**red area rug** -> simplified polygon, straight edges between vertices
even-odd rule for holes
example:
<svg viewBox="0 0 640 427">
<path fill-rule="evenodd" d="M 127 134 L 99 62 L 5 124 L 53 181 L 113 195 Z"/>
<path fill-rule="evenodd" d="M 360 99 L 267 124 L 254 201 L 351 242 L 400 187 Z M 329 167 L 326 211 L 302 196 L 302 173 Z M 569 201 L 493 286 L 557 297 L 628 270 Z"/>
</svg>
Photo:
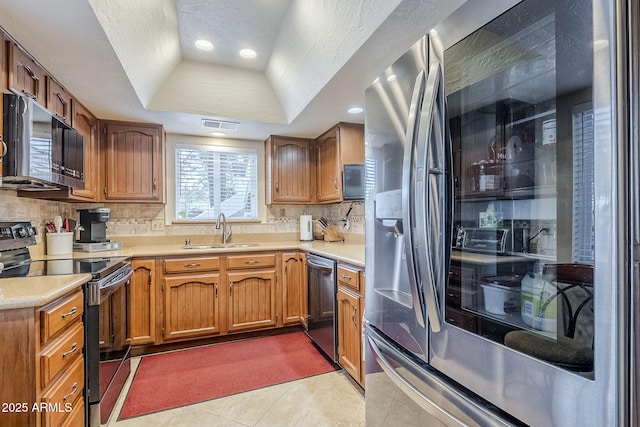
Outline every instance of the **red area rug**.
<svg viewBox="0 0 640 427">
<path fill-rule="evenodd" d="M 178 407 L 307 377 L 336 370 L 337 366 L 328 361 L 314 346 L 306 335 L 300 332 L 279 335 L 218 344 L 147 356 L 143 357 L 137 370 L 120 414 L 120 420 Z"/>
</svg>

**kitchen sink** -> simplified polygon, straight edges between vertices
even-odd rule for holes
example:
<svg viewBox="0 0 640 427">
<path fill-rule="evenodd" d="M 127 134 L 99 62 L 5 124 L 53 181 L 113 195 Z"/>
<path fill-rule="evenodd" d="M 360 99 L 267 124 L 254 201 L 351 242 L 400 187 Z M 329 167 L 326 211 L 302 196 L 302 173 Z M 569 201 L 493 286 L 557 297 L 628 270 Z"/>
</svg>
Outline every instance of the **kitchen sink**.
<svg viewBox="0 0 640 427">
<path fill-rule="evenodd" d="M 182 248 L 185 249 L 195 250 L 202 249 L 214 249 L 223 248 L 226 246 L 222 245 L 186 245 Z"/>
<path fill-rule="evenodd" d="M 183 249 L 192 250 L 220 249 L 229 248 L 242 248 L 255 247 L 259 245 L 255 244 L 229 244 L 225 245 L 221 244 L 215 244 L 211 245 L 187 245 L 183 246 Z"/>
</svg>

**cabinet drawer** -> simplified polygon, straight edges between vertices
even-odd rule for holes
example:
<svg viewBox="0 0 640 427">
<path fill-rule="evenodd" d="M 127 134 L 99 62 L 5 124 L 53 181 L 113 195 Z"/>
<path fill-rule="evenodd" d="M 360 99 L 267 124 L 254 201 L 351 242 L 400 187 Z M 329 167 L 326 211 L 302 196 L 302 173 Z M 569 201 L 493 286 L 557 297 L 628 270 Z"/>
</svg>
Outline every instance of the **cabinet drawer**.
<svg viewBox="0 0 640 427">
<path fill-rule="evenodd" d="M 201 258 L 166 259 L 164 261 L 164 273 L 178 273 L 200 271 L 215 270 L 219 269 L 219 257 L 203 257 Z"/>
<path fill-rule="evenodd" d="M 77 322 L 71 329 L 59 338 L 53 341 L 49 347 L 42 352 L 40 359 L 41 366 L 42 388 L 45 388 L 52 379 L 72 362 L 76 356 L 82 353 L 84 342 L 84 330 L 82 322 Z"/>
<path fill-rule="evenodd" d="M 340 283 L 348 286 L 356 290 L 360 290 L 360 278 L 359 271 L 342 266 L 338 266 L 337 271 L 337 279 Z"/>
<path fill-rule="evenodd" d="M 66 417 L 62 425 L 64 427 L 75 427 L 84 425 L 84 399 L 81 399 L 75 403 L 71 412 L 68 417 Z"/>
<path fill-rule="evenodd" d="M 46 404 L 46 409 L 52 408 L 42 412 L 42 426 L 60 426 L 66 415 L 74 409 L 76 405 L 81 404 L 84 384 L 84 357 L 79 357 L 63 375 L 60 379 L 53 383 L 52 387 L 42 396 L 41 403 Z"/>
<path fill-rule="evenodd" d="M 254 268 L 271 267 L 275 266 L 275 254 L 255 254 L 251 255 L 233 256 L 228 257 L 228 269 L 239 269 Z"/>
<path fill-rule="evenodd" d="M 77 319 L 81 318 L 84 306 L 83 297 L 83 293 L 79 291 L 60 301 L 57 301 L 48 306 L 45 306 L 41 311 L 41 342 L 45 344 L 48 340 Z"/>
</svg>

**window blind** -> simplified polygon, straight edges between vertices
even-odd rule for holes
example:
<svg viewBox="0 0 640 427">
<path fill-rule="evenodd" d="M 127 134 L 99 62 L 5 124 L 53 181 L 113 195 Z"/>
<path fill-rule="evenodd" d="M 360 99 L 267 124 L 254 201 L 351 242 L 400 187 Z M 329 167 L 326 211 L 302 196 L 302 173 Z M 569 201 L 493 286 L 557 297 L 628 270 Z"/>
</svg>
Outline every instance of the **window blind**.
<svg viewBox="0 0 640 427">
<path fill-rule="evenodd" d="M 176 168 L 176 218 L 191 220 L 215 220 L 221 212 L 228 218 L 256 219 L 258 215 L 257 198 L 257 153 L 255 149 L 244 148 L 213 146 L 195 146 L 177 145 L 175 150 Z"/>
<path fill-rule="evenodd" d="M 595 242 L 594 219 L 595 206 L 594 191 L 594 116 L 592 109 L 573 113 L 573 217 L 572 244 L 573 262 L 593 265 L 595 253 Z"/>
</svg>

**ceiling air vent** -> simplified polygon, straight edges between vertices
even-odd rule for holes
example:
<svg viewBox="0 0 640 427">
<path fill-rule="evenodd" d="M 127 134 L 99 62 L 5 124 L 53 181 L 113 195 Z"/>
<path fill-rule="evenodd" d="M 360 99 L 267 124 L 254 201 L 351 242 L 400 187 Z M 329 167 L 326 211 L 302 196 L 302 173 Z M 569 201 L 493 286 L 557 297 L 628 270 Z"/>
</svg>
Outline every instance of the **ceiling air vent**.
<svg viewBox="0 0 640 427">
<path fill-rule="evenodd" d="M 233 131 L 238 129 L 240 123 L 238 122 L 209 119 L 202 119 L 201 123 L 203 127 L 211 129 L 220 130 L 229 130 Z"/>
</svg>

